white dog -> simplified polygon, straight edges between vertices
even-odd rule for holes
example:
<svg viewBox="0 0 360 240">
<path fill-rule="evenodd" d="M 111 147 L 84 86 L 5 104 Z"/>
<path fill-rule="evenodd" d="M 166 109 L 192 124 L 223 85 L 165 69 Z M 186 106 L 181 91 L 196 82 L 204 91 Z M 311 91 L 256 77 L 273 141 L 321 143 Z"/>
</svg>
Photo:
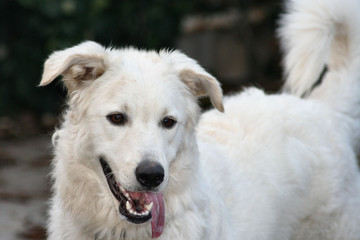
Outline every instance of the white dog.
<svg viewBox="0 0 360 240">
<path fill-rule="evenodd" d="M 132 48 L 120 49 L 106 49 L 92 41 L 52 54 L 46 62 L 40 86 L 48 84 L 61 75 L 68 92 L 68 104 L 61 126 L 54 134 L 55 155 L 52 175 L 54 182 L 48 231 L 50 240 L 74 239 L 78 240 L 111 239 L 185 239 L 310 240 L 360 240 L 360 177 L 356 161 L 360 132 L 360 2 L 355 0 L 294 0 L 287 5 L 288 13 L 282 17 L 280 32 L 285 53 L 286 89 L 293 94 L 266 95 L 259 89 L 249 89 L 240 94 L 226 98 L 223 105 L 220 84 L 193 60 L 178 51 L 145 51 Z M 201 115 L 196 98 L 207 94 L 216 109 Z M 311 91 L 325 64 L 329 69 L 320 85 Z"/>
</svg>

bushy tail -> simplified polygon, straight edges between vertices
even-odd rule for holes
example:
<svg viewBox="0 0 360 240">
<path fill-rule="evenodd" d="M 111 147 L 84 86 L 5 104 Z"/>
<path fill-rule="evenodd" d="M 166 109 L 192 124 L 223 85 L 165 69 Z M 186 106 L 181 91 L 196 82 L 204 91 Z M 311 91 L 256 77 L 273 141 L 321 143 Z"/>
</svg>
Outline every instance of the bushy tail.
<svg viewBox="0 0 360 240">
<path fill-rule="evenodd" d="M 278 33 L 282 44 L 282 48 L 284 52 L 284 71 L 286 80 L 284 90 L 298 96 L 307 97 L 321 101 L 328 105 L 336 111 L 343 113 L 350 117 L 355 122 L 360 122 L 360 0 L 290 0 L 286 6 L 286 13 L 282 16 Z M 319 78 L 325 66 L 328 70 L 319 86 L 312 91 L 314 85 Z M 357 132 L 360 138 L 359 126 L 355 126 L 352 130 Z"/>
<path fill-rule="evenodd" d="M 358 59 L 360 51 L 360 1 L 356 0 L 290 0 L 286 6 L 288 12 L 282 16 L 280 23 L 279 34 L 285 56 L 284 57 L 284 69 L 286 77 L 285 89 L 298 96 L 301 96 L 309 92 L 314 84 L 318 79 L 325 65 L 331 70 L 339 71 L 345 68 L 354 70 L 359 69 L 360 65 Z"/>
</svg>

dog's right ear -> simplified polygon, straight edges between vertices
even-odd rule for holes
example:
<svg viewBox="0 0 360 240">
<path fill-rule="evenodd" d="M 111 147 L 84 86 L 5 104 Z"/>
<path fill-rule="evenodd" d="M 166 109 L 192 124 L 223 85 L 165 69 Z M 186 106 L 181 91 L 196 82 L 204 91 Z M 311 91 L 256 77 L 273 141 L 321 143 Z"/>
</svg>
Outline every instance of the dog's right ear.
<svg viewBox="0 0 360 240">
<path fill-rule="evenodd" d="M 105 72 L 106 68 L 105 60 L 106 56 L 106 51 L 104 47 L 94 42 L 89 41 L 64 50 L 55 52 L 47 59 L 44 65 L 44 69 L 41 82 L 40 82 L 39 86 L 44 86 L 50 83 L 59 76 L 63 76 L 62 79 L 69 93 L 80 88 L 85 81 L 94 80 L 101 76 Z"/>
</svg>

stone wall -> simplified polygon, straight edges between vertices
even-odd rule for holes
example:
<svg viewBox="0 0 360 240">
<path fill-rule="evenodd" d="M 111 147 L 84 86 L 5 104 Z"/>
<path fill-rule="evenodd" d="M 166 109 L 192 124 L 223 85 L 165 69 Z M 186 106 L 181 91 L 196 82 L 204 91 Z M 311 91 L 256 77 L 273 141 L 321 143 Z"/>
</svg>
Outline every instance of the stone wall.
<svg viewBox="0 0 360 240">
<path fill-rule="evenodd" d="M 263 88 L 269 91 L 277 91 L 281 85 L 281 62 L 278 44 L 275 31 L 276 27 L 276 23 L 281 9 L 279 1 L 252 1 L 242 8 L 233 1 L 222 1 L 210 0 L 206 3 L 211 5 L 222 4 L 217 11 L 209 13 L 194 13 L 182 19 L 181 35 L 178 40 L 177 47 L 187 54 L 195 59 L 222 82 L 225 92 L 236 90 L 243 86 L 255 85 Z"/>
</svg>

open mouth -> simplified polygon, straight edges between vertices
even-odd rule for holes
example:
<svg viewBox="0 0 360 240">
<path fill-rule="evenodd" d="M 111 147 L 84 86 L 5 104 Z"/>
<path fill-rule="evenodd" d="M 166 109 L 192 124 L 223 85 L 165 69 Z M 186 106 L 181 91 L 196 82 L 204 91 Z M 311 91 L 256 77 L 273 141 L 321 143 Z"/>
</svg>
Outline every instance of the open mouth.
<svg viewBox="0 0 360 240">
<path fill-rule="evenodd" d="M 114 196 L 119 202 L 119 212 L 125 217 L 127 221 L 137 224 L 145 223 L 151 219 L 152 233 L 153 238 L 159 237 L 163 231 L 165 219 L 164 201 L 162 193 L 154 192 L 134 192 L 128 191 L 116 180 L 114 175 L 108 163 L 102 158 L 100 158 L 100 162 L 109 187 L 111 191 Z"/>
</svg>

